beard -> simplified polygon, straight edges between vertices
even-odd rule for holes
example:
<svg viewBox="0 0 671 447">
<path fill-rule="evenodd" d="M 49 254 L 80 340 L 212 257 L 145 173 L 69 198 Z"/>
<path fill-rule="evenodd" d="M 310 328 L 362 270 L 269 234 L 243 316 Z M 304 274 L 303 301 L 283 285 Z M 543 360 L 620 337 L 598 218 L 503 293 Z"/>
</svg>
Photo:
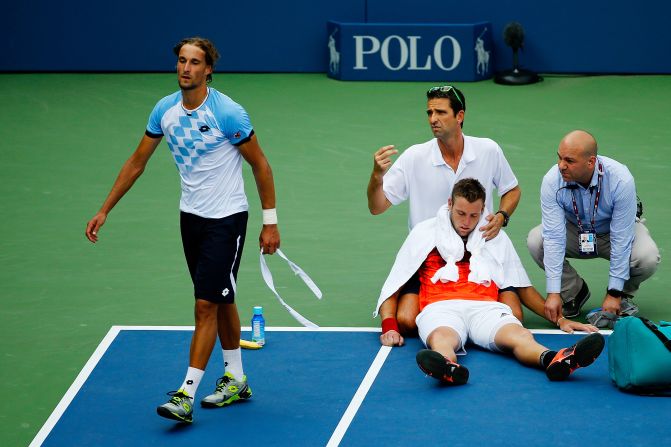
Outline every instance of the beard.
<svg viewBox="0 0 671 447">
<path fill-rule="evenodd" d="M 181 80 L 178 79 L 178 84 L 181 90 L 190 91 L 188 90 L 193 90 L 199 87 L 197 86 L 199 85 L 192 83 L 190 83 L 186 85 L 183 85 Z"/>
<path fill-rule="evenodd" d="M 176 83 L 179 84 L 179 88 L 183 90 L 194 90 L 199 86 L 192 84 L 184 85 L 183 86 L 181 82 Z"/>
</svg>

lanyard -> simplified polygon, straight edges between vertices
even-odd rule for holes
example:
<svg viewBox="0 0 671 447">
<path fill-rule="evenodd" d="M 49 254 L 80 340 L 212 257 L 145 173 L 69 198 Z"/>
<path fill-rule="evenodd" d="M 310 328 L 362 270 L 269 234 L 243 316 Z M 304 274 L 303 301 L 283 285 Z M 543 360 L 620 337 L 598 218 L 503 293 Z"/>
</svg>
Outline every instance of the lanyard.
<svg viewBox="0 0 671 447">
<path fill-rule="evenodd" d="M 595 224 L 595 217 L 598 209 L 598 205 L 600 197 L 602 183 L 603 177 L 603 167 L 601 163 L 602 162 L 598 162 L 598 180 L 594 204 L 591 217 L 591 227 L 593 232 L 596 233 Z M 572 200 L 573 210 L 576 217 L 577 222 L 580 232 L 584 232 L 584 230 L 577 206 L 574 190 L 571 190 L 572 196 Z"/>
</svg>

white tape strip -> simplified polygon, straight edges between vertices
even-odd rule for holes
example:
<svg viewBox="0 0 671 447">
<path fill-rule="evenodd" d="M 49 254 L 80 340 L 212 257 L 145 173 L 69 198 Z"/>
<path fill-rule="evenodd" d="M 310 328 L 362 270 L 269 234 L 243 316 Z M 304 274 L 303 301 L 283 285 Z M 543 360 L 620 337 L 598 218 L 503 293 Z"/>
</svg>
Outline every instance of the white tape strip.
<svg viewBox="0 0 671 447">
<path fill-rule="evenodd" d="M 304 317 L 285 302 L 275 288 L 273 278 L 269 268 L 266 263 L 262 250 L 260 256 L 260 265 L 262 277 L 267 285 L 274 294 L 282 306 L 300 323 L 306 327 L 315 328 L 320 327 Z M 302 279 L 319 300 L 322 298 L 322 292 L 307 274 L 297 265 L 288 259 L 280 249 L 275 252 L 288 263 L 294 273 Z"/>
</svg>

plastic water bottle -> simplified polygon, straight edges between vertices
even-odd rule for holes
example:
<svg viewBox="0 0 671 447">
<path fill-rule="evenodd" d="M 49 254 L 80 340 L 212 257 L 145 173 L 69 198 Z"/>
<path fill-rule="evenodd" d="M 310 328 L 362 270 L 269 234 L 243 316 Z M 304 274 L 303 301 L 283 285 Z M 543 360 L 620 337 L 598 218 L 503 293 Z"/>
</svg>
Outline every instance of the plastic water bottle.
<svg viewBox="0 0 671 447">
<path fill-rule="evenodd" d="M 252 334 L 252 341 L 257 343 L 260 345 L 265 345 L 265 320 L 263 316 L 263 306 L 255 306 L 253 309 L 253 316 L 251 320 Z"/>
</svg>

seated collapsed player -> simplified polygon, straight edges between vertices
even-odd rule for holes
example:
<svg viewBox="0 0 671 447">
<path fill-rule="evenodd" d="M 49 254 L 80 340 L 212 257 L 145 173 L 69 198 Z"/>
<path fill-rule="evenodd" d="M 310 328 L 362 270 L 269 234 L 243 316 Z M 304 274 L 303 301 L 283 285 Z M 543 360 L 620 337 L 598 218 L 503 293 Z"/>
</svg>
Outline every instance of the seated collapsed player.
<svg viewBox="0 0 671 447">
<path fill-rule="evenodd" d="M 457 352 L 462 351 L 467 341 L 494 352 L 508 352 L 525 365 L 544 369 L 549 380 L 564 380 L 577 368 L 590 365 L 600 354 L 604 346 L 603 336 L 596 332 L 583 338 L 575 345 L 557 352 L 540 345 L 513 314 L 509 306 L 497 301 L 499 288 L 509 287 L 510 267 L 516 257 L 512 243 L 503 230 L 495 239 L 485 242 L 480 232 L 472 230 L 482 225 L 482 218 L 488 214 L 484 208 L 485 190 L 476 179 L 463 179 L 456 183 L 447 205 L 440 208 L 436 217 L 423 222 L 415 227 L 403 244 L 378 302 L 378 309 L 398 282 L 402 284 L 419 266 L 420 288 L 420 313 L 416 320 L 420 337 L 428 348 L 417 353 L 418 366 L 428 375 L 444 382 L 457 385 L 466 383 L 469 375 L 467 368 L 457 363 Z"/>
</svg>

